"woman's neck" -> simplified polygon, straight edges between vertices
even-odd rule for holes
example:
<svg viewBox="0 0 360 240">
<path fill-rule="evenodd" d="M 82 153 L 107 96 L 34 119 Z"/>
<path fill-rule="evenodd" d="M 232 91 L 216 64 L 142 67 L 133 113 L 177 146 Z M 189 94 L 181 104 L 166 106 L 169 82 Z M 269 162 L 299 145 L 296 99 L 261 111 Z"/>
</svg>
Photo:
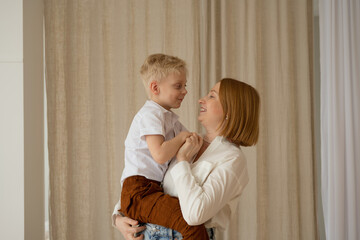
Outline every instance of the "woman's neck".
<svg viewBox="0 0 360 240">
<path fill-rule="evenodd" d="M 220 135 L 218 131 L 212 131 L 208 129 L 206 129 L 206 133 L 203 139 L 203 144 L 200 149 L 196 157 L 193 162 L 196 162 L 199 158 L 204 152 L 215 138 Z"/>
<path fill-rule="evenodd" d="M 207 130 L 205 135 L 204 138 L 205 141 L 210 143 L 220 134 L 219 131 L 211 131 Z"/>
<path fill-rule="evenodd" d="M 205 151 L 208 147 L 210 144 L 211 143 L 209 143 L 205 141 L 204 140 L 203 144 L 199 150 L 199 151 L 196 156 L 194 160 L 193 159 L 193 163 L 195 163 Z"/>
</svg>

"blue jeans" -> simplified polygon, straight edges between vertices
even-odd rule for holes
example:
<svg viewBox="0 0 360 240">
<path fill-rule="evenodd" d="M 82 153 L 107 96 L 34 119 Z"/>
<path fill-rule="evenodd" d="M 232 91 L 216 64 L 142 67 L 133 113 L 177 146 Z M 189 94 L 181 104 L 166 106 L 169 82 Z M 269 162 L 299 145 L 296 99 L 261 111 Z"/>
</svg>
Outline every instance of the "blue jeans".
<svg viewBox="0 0 360 240">
<path fill-rule="evenodd" d="M 146 225 L 145 223 L 146 229 L 141 233 L 144 234 L 144 240 L 181 240 L 183 239 L 182 235 L 179 232 L 159 225 L 153 224 L 147 223 Z M 210 240 L 215 240 L 215 233 L 214 228 L 209 228 L 207 230 L 209 237 Z"/>
</svg>

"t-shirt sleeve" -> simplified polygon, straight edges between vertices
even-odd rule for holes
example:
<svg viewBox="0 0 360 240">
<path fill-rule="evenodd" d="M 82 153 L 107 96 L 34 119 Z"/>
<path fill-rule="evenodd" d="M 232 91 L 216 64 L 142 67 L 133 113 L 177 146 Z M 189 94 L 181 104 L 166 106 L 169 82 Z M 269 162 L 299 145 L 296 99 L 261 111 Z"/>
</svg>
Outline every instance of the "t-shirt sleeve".
<svg viewBox="0 0 360 240">
<path fill-rule="evenodd" d="M 184 125 L 179 122 L 178 122 L 180 125 L 180 132 L 184 131 L 188 132 L 188 130 Z"/>
<path fill-rule="evenodd" d="M 139 124 L 140 137 L 143 138 L 147 135 L 161 135 L 165 137 L 164 120 L 164 116 L 160 113 L 146 112 L 148 113 L 143 114 L 140 119 Z"/>
</svg>

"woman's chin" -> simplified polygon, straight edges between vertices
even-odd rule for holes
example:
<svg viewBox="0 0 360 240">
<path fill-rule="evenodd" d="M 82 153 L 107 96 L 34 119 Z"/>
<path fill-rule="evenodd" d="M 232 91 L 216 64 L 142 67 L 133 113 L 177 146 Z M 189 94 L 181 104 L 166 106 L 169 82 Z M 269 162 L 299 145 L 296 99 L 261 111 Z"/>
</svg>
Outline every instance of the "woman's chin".
<svg viewBox="0 0 360 240">
<path fill-rule="evenodd" d="M 198 120 L 203 126 L 203 119 L 201 115 L 202 114 L 199 114 L 198 119 Z"/>
</svg>

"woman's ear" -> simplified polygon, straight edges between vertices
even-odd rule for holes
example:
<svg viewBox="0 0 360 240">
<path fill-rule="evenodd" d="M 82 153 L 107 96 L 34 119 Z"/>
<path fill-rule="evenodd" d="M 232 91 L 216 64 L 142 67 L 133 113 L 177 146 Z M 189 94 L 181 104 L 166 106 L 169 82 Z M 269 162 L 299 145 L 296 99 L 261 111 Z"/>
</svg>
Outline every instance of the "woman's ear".
<svg viewBox="0 0 360 240">
<path fill-rule="evenodd" d="M 150 84 L 150 90 L 152 94 L 157 95 L 160 93 L 159 82 L 155 81 L 152 81 Z"/>
</svg>

